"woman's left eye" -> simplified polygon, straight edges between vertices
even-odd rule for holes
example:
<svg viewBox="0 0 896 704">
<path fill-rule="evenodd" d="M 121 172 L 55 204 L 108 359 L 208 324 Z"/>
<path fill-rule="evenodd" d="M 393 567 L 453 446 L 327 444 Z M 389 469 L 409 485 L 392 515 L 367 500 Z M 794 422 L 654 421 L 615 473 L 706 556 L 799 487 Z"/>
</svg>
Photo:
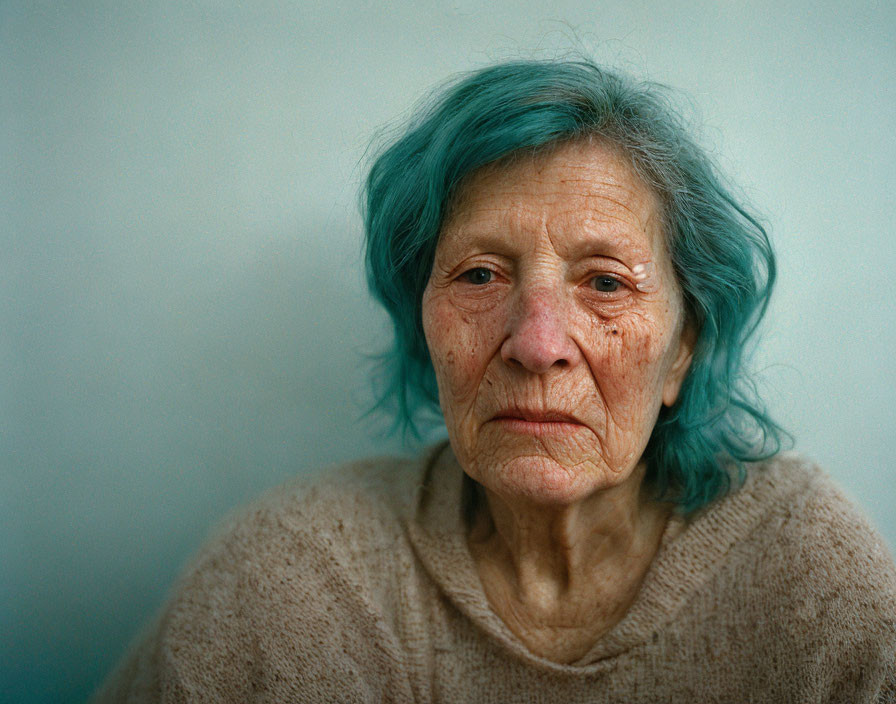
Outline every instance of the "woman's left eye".
<svg viewBox="0 0 896 704">
<path fill-rule="evenodd" d="M 616 292 L 620 286 L 620 282 L 615 277 L 603 275 L 601 276 L 597 276 L 591 279 L 591 284 L 594 289 L 599 292 L 608 293 Z"/>
</svg>

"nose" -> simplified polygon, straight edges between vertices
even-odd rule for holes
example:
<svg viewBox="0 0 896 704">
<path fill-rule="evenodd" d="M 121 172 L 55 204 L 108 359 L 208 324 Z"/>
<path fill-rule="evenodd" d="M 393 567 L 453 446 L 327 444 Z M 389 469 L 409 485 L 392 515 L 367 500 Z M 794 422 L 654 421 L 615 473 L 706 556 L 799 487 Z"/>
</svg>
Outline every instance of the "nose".
<svg viewBox="0 0 896 704">
<path fill-rule="evenodd" d="M 581 359 L 581 349 L 570 336 L 570 323 L 568 305 L 557 293 L 542 289 L 520 292 L 511 311 L 508 334 L 501 347 L 502 360 L 511 365 L 521 367 L 533 373 L 543 374 L 555 367 L 561 368 L 576 365 Z"/>
</svg>

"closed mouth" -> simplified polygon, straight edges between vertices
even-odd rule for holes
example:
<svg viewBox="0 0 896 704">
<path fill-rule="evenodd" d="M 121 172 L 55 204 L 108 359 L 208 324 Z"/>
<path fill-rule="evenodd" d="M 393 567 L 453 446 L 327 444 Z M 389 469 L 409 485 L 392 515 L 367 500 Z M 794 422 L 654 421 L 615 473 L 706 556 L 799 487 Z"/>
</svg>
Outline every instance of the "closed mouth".
<svg viewBox="0 0 896 704">
<path fill-rule="evenodd" d="M 512 420 L 523 421 L 531 423 L 558 423 L 582 425 L 580 421 L 571 415 L 557 411 L 549 411 L 522 409 L 508 409 L 498 412 L 493 418 L 493 420 Z"/>
</svg>

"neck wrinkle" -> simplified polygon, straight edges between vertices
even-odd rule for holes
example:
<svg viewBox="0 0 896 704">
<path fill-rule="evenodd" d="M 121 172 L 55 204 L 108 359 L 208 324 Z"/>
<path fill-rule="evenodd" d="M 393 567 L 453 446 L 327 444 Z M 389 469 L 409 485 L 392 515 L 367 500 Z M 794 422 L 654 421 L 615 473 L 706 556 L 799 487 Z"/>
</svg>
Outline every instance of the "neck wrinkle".
<svg viewBox="0 0 896 704">
<path fill-rule="evenodd" d="M 530 502 L 510 502 L 478 485 L 475 492 L 477 504 L 468 542 L 487 547 L 487 552 L 521 602 L 543 603 L 561 598 L 570 592 L 591 587 L 599 574 L 606 580 L 627 571 L 627 566 L 651 561 L 671 512 L 668 507 L 649 499 L 642 486 L 645 469 L 642 463 L 625 484 L 593 494 L 577 504 L 559 507 L 534 505 Z"/>
</svg>

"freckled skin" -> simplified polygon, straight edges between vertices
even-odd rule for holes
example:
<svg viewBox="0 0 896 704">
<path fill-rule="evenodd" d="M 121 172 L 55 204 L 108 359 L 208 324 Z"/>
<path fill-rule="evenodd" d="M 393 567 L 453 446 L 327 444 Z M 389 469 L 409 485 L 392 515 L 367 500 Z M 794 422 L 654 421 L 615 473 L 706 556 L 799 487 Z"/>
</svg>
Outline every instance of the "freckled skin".
<svg viewBox="0 0 896 704">
<path fill-rule="evenodd" d="M 535 651 L 559 661 L 571 661 L 624 614 L 654 553 L 667 514 L 644 502 L 639 490 L 645 470 L 641 458 L 662 405 L 673 405 L 690 362 L 693 340 L 660 226 L 659 202 L 613 147 L 598 142 L 564 144 L 544 155 L 484 168 L 467 179 L 442 230 L 422 307 L 424 331 L 437 378 L 441 404 L 453 450 L 465 472 L 481 485 L 487 506 L 480 525 L 481 535 L 470 543 L 490 602 L 509 627 Z M 525 422 L 520 411 L 561 414 L 566 422 Z"/>
<path fill-rule="evenodd" d="M 639 461 L 664 399 L 669 405 L 676 399 L 690 351 L 680 342 L 684 319 L 682 304 L 660 230 L 657 201 L 613 151 L 593 145 L 587 148 L 605 158 L 581 153 L 582 147 L 566 147 L 546 158 L 480 172 L 467 182 L 452 216 L 443 228 L 430 280 L 423 297 L 424 328 L 439 385 L 440 399 L 453 447 L 463 467 L 475 479 L 499 492 L 523 493 L 536 501 L 569 503 L 625 479 Z M 561 411 L 575 416 L 585 427 L 567 436 L 533 437 L 507 434 L 491 420 L 498 411 L 511 406 Z M 656 291 L 640 291 L 633 268 L 646 262 L 655 264 Z M 591 279 L 602 274 L 614 275 L 620 282 L 616 293 L 595 291 Z M 479 266 L 491 270 L 491 281 L 477 285 L 459 277 Z"/>
</svg>

